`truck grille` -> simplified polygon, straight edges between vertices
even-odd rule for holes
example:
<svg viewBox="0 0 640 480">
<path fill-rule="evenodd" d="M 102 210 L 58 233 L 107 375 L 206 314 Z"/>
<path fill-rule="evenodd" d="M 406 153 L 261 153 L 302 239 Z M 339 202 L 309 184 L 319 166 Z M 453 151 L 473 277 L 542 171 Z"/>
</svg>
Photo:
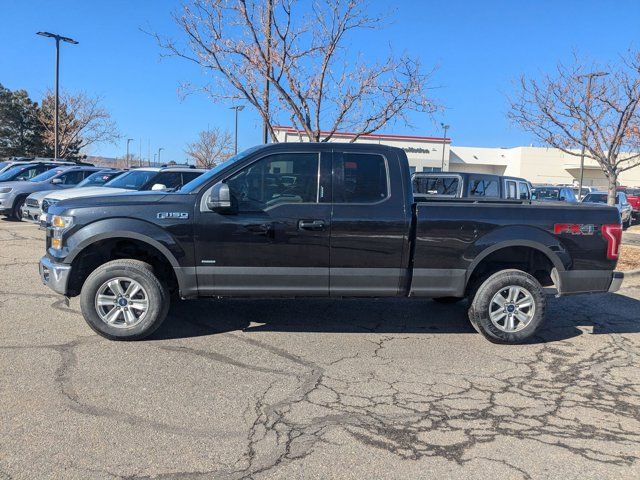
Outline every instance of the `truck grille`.
<svg viewBox="0 0 640 480">
<path fill-rule="evenodd" d="M 39 201 L 37 199 L 27 198 L 25 204 L 29 207 L 36 207 L 36 208 L 40 206 L 39 203 Z"/>
<path fill-rule="evenodd" d="M 47 213 L 49 208 L 54 205 L 58 202 L 57 200 L 49 199 L 44 199 L 42 203 L 42 211 L 45 213 Z"/>
</svg>

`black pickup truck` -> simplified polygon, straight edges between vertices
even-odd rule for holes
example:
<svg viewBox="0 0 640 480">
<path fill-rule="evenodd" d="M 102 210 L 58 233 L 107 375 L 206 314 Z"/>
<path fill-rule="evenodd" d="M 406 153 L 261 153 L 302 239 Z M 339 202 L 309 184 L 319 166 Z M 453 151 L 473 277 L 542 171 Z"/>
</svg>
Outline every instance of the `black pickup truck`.
<svg viewBox="0 0 640 480">
<path fill-rule="evenodd" d="M 97 333 L 111 339 L 140 339 L 152 333 L 166 317 L 172 293 L 182 298 L 235 296 L 284 297 L 429 297 L 442 302 L 469 299 L 469 318 L 476 329 L 492 342 L 519 343 L 532 336 L 543 323 L 547 293 L 568 294 L 616 291 L 623 277 L 615 271 L 621 236 L 620 213 L 613 207 L 537 205 L 521 200 L 432 199 L 414 202 L 407 158 L 402 149 L 366 144 L 297 143 L 253 147 L 188 183 L 178 192 L 142 192 L 65 200 L 50 208 L 47 218 L 46 253 L 40 263 L 41 280 L 55 291 L 66 296 L 79 296 L 84 318 Z"/>
</svg>

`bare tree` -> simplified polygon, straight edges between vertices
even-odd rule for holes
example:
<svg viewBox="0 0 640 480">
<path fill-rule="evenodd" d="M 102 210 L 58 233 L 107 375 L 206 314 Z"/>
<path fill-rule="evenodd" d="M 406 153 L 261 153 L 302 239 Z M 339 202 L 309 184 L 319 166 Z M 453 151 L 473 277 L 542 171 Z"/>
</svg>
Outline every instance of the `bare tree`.
<svg viewBox="0 0 640 480">
<path fill-rule="evenodd" d="M 188 0 L 180 13 L 173 14 L 175 21 L 187 40 L 183 43 L 155 35 L 165 53 L 192 61 L 215 76 L 216 82 L 200 87 L 215 100 L 243 98 L 254 106 L 266 124 L 272 140 L 277 141 L 273 127 L 278 119 L 290 122 L 313 141 L 328 141 L 339 129 L 356 132 L 353 142 L 361 135 L 376 131 L 393 121 L 408 121 L 408 113 L 412 111 L 431 113 L 437 108 L 426 93 L 431 72 L 423 74 L 419 61 L 406 55 L 397 57 L 391 54 L 384 61 L 368 64 L 347 43 L 349 35 L 357 31 L 375 29 L 382 25 L 383 17 L 368 13 L 369 5 L 363 0 L 327 0 L 308 2 L 292 0 Z M 277 102 L 270 101 L 268 83 Z"/>
<path fill-rule="evenodd" d="M 72 94 L 63 91 L 60 97 L 59 116 L 59 157 L 64 158 L 76 158 L 81 150 L 91 145 L 103 143 L 115 143 L 120 137 L 117 127 L 110 114 L 101 104 L 101 97 L 92 97 L 83 92 Z M 43 100 L 39 115 L 39 119 L 45 130 L 44 137 L 44 143 L 52 152 L 54 143 L 54 120 L 55 110 L 53 93 L 49 91 Z"/>
<path fill-rule="evenodd" d="M 198 140 L 188 145 L 185 151 L 186 155 L 195 161 L 197 165 L 206 168 L 210 168 L 222 162 L 231 156 L 233 151 L 233 142 L 231 133 L 215 128 L 199 132 Z"/>
<path fill-rule="evenodd" d="M 510 100 L 509 118 L 518 125 L 532 134 L 545 144 L 577 157 L 584 151 L 585 157 L 593 159 L 598 163 L 608 181 L 608 203 L 614 206 L 618 176 L 622 172 L 638 166 L 640 161 L 640 52 L 630 52 L 619 65 L 601 68 L 596 65 L 588 65 L 576 57 L 570 66 L 559 64 L 553 75 L 546 75 L 540 80 L 521 78 L 517 95 Z"/>
</svg>

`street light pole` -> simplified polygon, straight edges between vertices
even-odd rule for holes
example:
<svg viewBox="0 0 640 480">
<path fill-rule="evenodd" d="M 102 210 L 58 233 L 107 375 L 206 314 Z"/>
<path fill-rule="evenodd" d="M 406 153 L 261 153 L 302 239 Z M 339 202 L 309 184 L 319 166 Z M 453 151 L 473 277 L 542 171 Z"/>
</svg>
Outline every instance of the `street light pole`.
<svg viewBox="0 0 640 480">
<path fill-rule="evenodd" d="M 444 132 L 443 137 L 442 154 L 441 167 L 441 171 L 444 171 L 445 161 L 445 154 L 446 146 L 447 132 L 450 127 L 449 125 L 445 125 L 444 123 L 441 123 L 441 127 L 443 128 Z"/>
<path fill-rule="evenodd" d="M 580 171 L 578 195 L 578 199 L 581 199 L 583 190 L 584 168 L 585 149 L 587 126 L 587 121 L 585 117 L 585 123 L 583 127 L 582 142 L 580 161 Z M 593 72 L 578 76 L 578 81 L 585 77 L 587 78 L 586 94 L 585 109 L 588 114 L 590 105 L 592 81 L 594 77 L 599 77 L 608 75 L 608 72 Z"/>
<path fill-rule="evenodd" d="M 129 167 L 130 167 L 130 163 L 129 146 L 130 142 L 134 140 L 134 139 L 129 138 L 127 139 L 126 148 L 126 166 Z"/>
<path fill-rule="evenodd" d="M 54 39 L 56 44 L 55 67 L 55 95 L 54 134 L 54 157 L 57 159 L 59 155 L 59 57 L 60 41 L 76 45 L 78 42 L 70 38 L 47 32 L 37 32 L 37 35 Z"/>
<path fill-rule="evenodd" d="M 161 146 L 158 150 L 157 158 L 158 164 L 160 164 L 161 152 L 161 151 L 165 149 L 162 147 Z"/>
<path fill-rule="evenodd" d="M 238 154 L 238 112 L 243 110 L 244 109 L 244 105 L 238 105 L 236 106 L 232 106 L 231 109 L 235 110 L 235 123 L 234 142 L 234 154 Z"/>
</svg>

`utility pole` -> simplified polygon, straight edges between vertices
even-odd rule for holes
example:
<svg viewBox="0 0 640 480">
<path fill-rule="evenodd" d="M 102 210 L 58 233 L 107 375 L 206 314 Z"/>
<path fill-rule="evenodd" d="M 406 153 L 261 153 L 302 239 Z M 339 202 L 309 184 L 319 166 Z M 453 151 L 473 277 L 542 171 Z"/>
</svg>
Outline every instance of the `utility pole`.
<svg viewBox="0 0 640 480">
<path fill-rule="evenodd" d="M 129 143 L 135 139 L 129 138 L 128 137 L 126 144 L 126 163 L 127 167 L 129 167 L 131 166 L 129 150 Z"/>
<path fill-rule="evenodd" d="M 443 123 L 441 123 L 441 127 L 444 129 L 443 138 L 442 149 L 443 147 L 442 154 L 441 167 L 441 171 L 444 171 L 445 165 L 445 152 L 446 148 L 447 132 L 450 127 L 450 125 L 446 125 Z"/>
<path fill-rule="evenodd" d="M 59 57 L 60 41 L 76 45 L 78 44 L 78 42 L 70 38 L 47 32 L 41 32 L 37 32 L 37 35 L 54 39 L 56 45 L 55 68 L 55 103 L 54 126 L 54 157 L 57 159 L 59 155 Z"/>
<path fill-rule="evenodd" d="M 588 126 L 587 124 L 587 120 L 585 117 L 585 122 L 583 127 L 582 144 L 580 160 L 580 174 L 579 181 L 578 200 L 580 200 L 582 196 L 582 192 L 584 175 L 584 168 L 585 146 Z M 585 110 L 588 114 L 590 107 L 591 93 L 592 81 L 594 77 L 600 77 L 608 75 L 608 72 L 593 72 L 578 76 L 578 81 L 586 77 L 587 79 L 586 93 Z"/>
<path fill-rule="evenodd" d="M 235 110 L 235 120 L 234 141 L 234 154 L 238 154 L 238 112 L 243 110 L 244 109 L 244 105 L 239 105 L 235 106 L 232 106 L 231 109 Z"/>
<path fill-rule="evenodd" d="M 263 142 L 264 144 L 268 143 L 269 135 L 268 122 L 270 107 L 270 82 L 269 78 L 271 73 L 271 40 L 273 17 L 273 0 L 268 0 L 267 5 L 267 22 L 265 27 L 266 49 L 266 78 L 264 96 L 263 100 L 265 113 L 267 117 L 263 121 Z"/>
<path fill-rule="evenodd" d="M 158 150 L 157 158 L 158 164 L 160 164 L 161 152 L 161 151 L 165 149 L 162 147 L 161 146 Z"/>
</svg>

